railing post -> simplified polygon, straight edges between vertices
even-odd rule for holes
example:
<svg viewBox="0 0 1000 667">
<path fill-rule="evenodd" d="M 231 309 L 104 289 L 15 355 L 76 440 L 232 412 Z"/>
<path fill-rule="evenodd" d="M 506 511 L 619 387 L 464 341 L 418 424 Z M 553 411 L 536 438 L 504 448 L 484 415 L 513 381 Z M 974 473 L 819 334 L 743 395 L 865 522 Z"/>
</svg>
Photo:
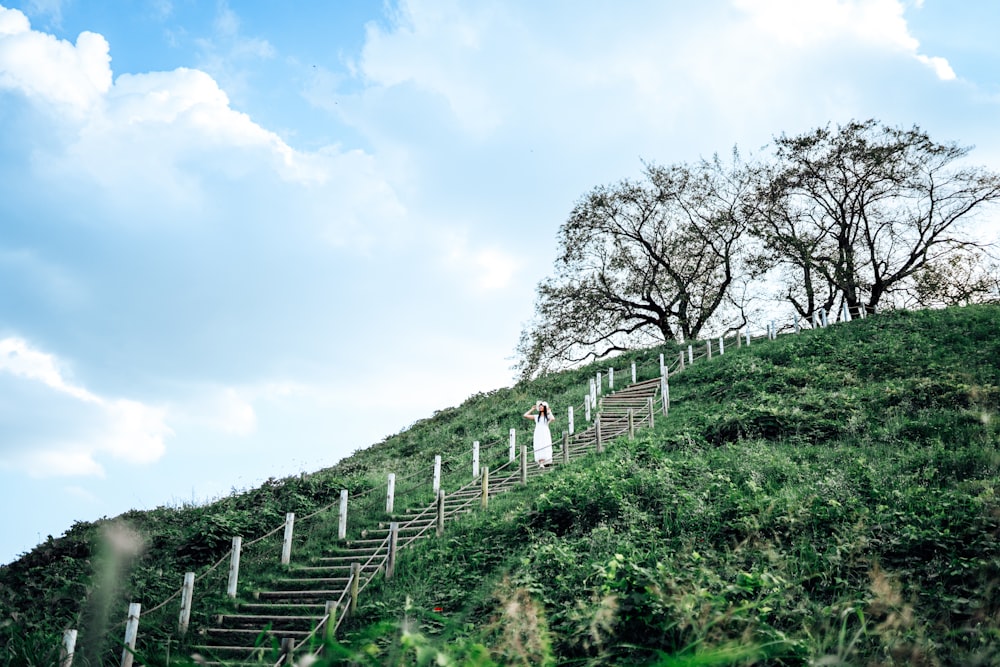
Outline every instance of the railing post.
<svg viewBox="0 0 1000 667">
<path fill-rule="evenodd" d="M 570 434 L 574 433 L 575 428 L 574 417 L 574 408 L 572 405 L 567 408 L 568 418 L 568 428 Z"/>
<path fill-rule="evenodd" d="M 742 347 L 742 336 L 741 332 L 737 329 L 736 335 L 736 339 L 737 347 L 738 349 Z"/>
<path fill-rule="evenodd" d="M 664 354 L 660 352 L 659 357 L 659 363 L 661 375 L 664 373 L 666 368 L 665 363 Z M 636 382 L 634 369 L 635 365 L 633 361 L 633 383 Z"/>
<path fill-rule="evenodd" d="M 445 493 L 443 489 L 438 491 L 437 500 L 436 533 L 438 537 L 442 537 L 444 532 L 445 510 Z"/>
<path fill-rule="evenodd" d="M 342 489 L 341 491 L 339 504 L 338 539 L 342 540 L 346 539 L 347 530 L 348 496 L 348 489 Z"/>
<path fill-rule="evenodd" d="M 688 361 L 689 365 L 693 364 L 693 345 L 689 344 L 688 347 Z"/>
<path fill-rule="evenodd" d="M 719 339 L 719 352 L 720 356 L 724 355 L 725 349 L 724 336 L 720 336 Z"/>
<path fill-rule="evenodd" d="M 432 487 L 434 495 L 440 490 L 441 474 L 441 465 L 442 459 L 441 455 L 435 455 L 433 471 L 433 485 Z"/>
<path fill-rule="evenodd" d="M 634 440 L 635 433 L 634 414 L 634 410 L 630 407 L 627 411 L 628 433 L 630 440 Z"/>
<path fill-rule="evenodd" d="M 389 551 L 387 560 L 385 580 L 391 580 L 394 574 L 396 558 L 396 554 L 398 541 L 398 534 L 399 522 L 390 522 Z"/>
<path fill-rule="evenodd" d="M 653 428 L 655 424 L 654 407 L 654 402 L 653 397 L 647 397 L 647 408 L 648 414 L 649 428 Z"/>
<path fill-rule="evenodd" d="M 516 454 L 516 428 L 511 428 L 509 432 L 509 461 L 512 462 L 515 460 Z"/>
<path fill-rule="evenodd" d="M 774 320 L 771 320 L 771 340 L 776 340 L 777 335 L 776 324 Z"/>
<path fill-rule="evenodd" d="M 814 329 L 819 328 L 819 317 L 818 310 L 814 310 L 812 313 L 812 328 Z"/>
<path fill-rule="evenodd" d="M 562 444 L 562 461 L 565 465 L 569 463 L 569 434 L 567 431 L 563 431 Z"/>
<path fill-rule="evenodd" d="M 601 415 L 597 414 L 595 419 L 596 441 L 596 451 L 599 453 L 603 452 L 603 446 L 601 428 Z"/>
<path fill-rule="evenodd" d="M 800 318 L 797 312 L 794 316 L 794 329 L 796 334 L 800 334 Z"/>
<path fill-rule="evenodd" d="M 661 378 L 661 393 L 663 413 L 664 417 L 668 416 L 670 403 L 669 384 L 668 376 L 664 374 Z"/>
<path fill-rule="evenodd" d="M 237 594 L 237 589 L 240 561 L 240 555 L 242 543 L 242 536 L 234 536 L 232 543 L 232 551 L 227 590 L 228 597 L 235 598 Z"/>
<path fill-rule="evenodd" d="M 596 393 L 599 397 L 602 393 L 602 375 L 600 371 L 597 371 L 596 374 L 595 384 L 596 388 Z"/>
<path fill-rule="evenodd" d="M 361 566 L 359 562 L 352 562 L 351 567 L 350 598 L 349 609 L 349 614 L 353 615 L 356 611 L 360 585 Z"/>
<path fill-rule="evenodd" d="M 324 632 L 326 639 L 329 640 L 334 638 L 337 620 L 338 605 L 336 601 L 328 600 L 325 604 L 325 616 L 327 617 Z"/>
<path fill-rule="evenodd" d="M 478 478 L 480 471 L 480 441 L 473 441 L 472 460 L 472 478 L 474 479 Z"/>
<path fill-rule="evenodd" d="M 820 312 L 823 329 L 828 326 L 828 319 L 827 314 L 825 308 L 820 308 Z"/>
<path fill-rule="evenodd" d="M 180 613 L 179 611 L 178 632 L 181 637 L 185 636 L 189 626 L 193 595 L 193 588 L 195 580 L 195 574 L 192 572 L 186 572 L 183 578 Z"/>
<path fill-rule="evenodd" d="M 395 473 L 389 473 L 387 479 L 386 513 L 391 515 L 394 511 L 394 496 L 396 476 Z"/>
<path fill-rule="evenodd" d="M 590 394 L 586 394 L 584 403 L 585 411 L 585 418 L 588 424 L 591 420 L 591 399 Z"/>
<path fill-rule="evenodd" d="M 60 653 L 60 667 L 72 667 L 75 651 L 75 645 L 77 640 L 78 632 L 76 629 L 66 629 L 63 635 L 63 642 Z"/>
<path fill-rule="evenodd" d="M 709 340 L 706 340 L 707 352 L 707 359 L 711 360 L 712 356 L 712 350 L 711 339 L 707 339 Z"/>
<path fill-rule="evenodd" d="M 281 638 L 279 651 L 282 658 L 281 664 L 286 665 L 293 665 L 293 660 L 295 647 L 294 638 L 285 637 Z"/>
<path fill-rule="evenodd" d="M 526 445 L 522 444 L 520 450 L 520 480 L 521 484 L 527 484 L 527 450 Z"/>
<path fill-rule="evenodd" d="M 281 555 L 281 565 L 287 565 L 290 563 L 295 513 L 286 513 Z"/>
<path fill-rule="evenodd" d="M 596 408 L 597 402 L 597 393 L 595 381 L 592 377 L 589 384 L 590 394 L 590 402 L 592 406 Z"/>
<path fill-rule="evenodd" d="M 481 493 L 481 505 L 482 509 L 487 509 L 489 500 L 489 467 L 485 466 L 483 469 Z"/>
<path fill-rule="evenodd" d="M 679 365 L 678 370 L 683 371 L 685 367 L 685 355 L 683 350 L 681 350 L 679 354 Z"/>
<path fill-rule="evenodd" d="M 631 372 L 632 384 L 636 383 L 637 374 L 636 373 L 636 365 L 635 361 L 631 361 Z M 660 354 L 660 360 L 661 368 L 663 365 L 663 356 L 664 355 Z"/>
<path fill-rule="evenodd" d="M 749 328 L 748 327 L 745 333 L 746 337 L 746 345 L 749 347 L 751 344 L 751 336 Z"/>
<path fill-rule="evenodd" d="M 609 391 L 613 390 L 614 386 L 614 368 L 610 367 L 608 370 L 608 387 Z"/>
<path fill-rule="evenodd" d="M 141 603 L 131 602 L 128 608 L 128 616 L 125 633 L 124 644 L 121 661 L 121 667 L 131 667 L 133 663 L 141 608 Z"/>
</svg>

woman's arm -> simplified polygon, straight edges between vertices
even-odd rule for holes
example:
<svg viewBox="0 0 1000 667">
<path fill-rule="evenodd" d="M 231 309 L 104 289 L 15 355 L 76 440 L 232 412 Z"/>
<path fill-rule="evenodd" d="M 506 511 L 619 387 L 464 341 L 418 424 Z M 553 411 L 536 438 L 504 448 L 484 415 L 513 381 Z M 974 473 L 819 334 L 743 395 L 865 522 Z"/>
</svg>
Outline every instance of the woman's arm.
<svg viewBox="0 0 1000 667">
<path fill-rule="evenodd" d="M 534 415 L 532 415 L 532 411 L 536 408 L 532 407 L 523 415 L 524 418 L 529 419 L 535 419 Z"/>
</svg>

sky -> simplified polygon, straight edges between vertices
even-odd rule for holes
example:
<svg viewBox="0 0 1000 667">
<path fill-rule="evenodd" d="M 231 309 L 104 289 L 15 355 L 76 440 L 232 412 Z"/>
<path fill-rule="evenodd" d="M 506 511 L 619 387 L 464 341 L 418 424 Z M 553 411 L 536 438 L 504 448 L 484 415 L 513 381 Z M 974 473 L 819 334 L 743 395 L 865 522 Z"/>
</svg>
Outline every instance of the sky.
<svg viewBox="0 0 1000 667">
<path fill-rule="evenodd" d="M 758 152 L 776 136 L 864 118 L 926 129 L 935 140 L 974 146 L 970 161 L 1000 171 L 1000 4 L 989 0 L 625 0 L 615 3 L 569 0 L 359 0 L 272 3 L 220 0 L 0 0 L 0 565 L 82 522 L 137 509 L 205 502 L 275 477 L 316 471 L 481 391 L 513 384 L 512 358 L 520 331 L 533 314 L 535 285 L 552 271 L 558 229 L 578 199 L 595 187 L 640 176 L 644 161 L 670 165 L 730 151 Z"/>
</svg>

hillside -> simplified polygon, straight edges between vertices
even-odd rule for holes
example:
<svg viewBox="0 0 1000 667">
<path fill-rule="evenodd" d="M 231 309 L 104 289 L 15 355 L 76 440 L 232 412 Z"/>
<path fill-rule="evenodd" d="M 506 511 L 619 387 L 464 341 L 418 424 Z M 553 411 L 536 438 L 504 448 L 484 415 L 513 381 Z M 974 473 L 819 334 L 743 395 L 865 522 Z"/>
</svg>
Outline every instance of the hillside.
<svg viewBox="0 0 1000 667">
<path fill-rule="evenodd" d="M 633 440 L 618 439 L 603 453 L 558 469 L 494 501 L 489 509 L 448 525 L 447 533 L 404 552 L 391 585 L 374 579 L 330 649 L 359 664 L 416 664 L 422 658 L 484 664 L 991 664 L 1000 660 L 1000 569 L 998 480 L 1000 432 L 1000 308 L 983 306 L 942 311 L 898 312 L 734 349 L 671 377 L 671 414 Z M 554 406 L 578 405 L 594 372 L 640 360 L 639 377 L 657 375 L 656 349 L 476 396 L 314 475 L 278 480 L 203 507 L 163 508 L 75 526 L 0 571 L 0 619 L 5 664 L 55 664 L 60 634 L 68 627 L 88 628 L 97 640 L 81 638 L 77 657 L 93 664 L 118 664 L 121 618 L 130 599 L 152 608 L 175 592 L 185 571 L 204 573 L 228 551 L 232 535 L 262 536 L 280 526 L 286 513 L 319 514 L 296 536 L 295 553 L 321 553 L 332 541 L 328 515 L 342 488 L 377 515 L 388 471 L 398 475 L 400 503 L 418 504 L 432 499 L 427 478 L 434 455 L 442 455 L 444 486 L 465 480 L 471 440 L 484 443 L 484 461 L 505 459 L 508 429 L 522 427 L 520 413 L 542 396 Z M 176 607 L 143 618 L 144 650 L 153 656 L 167 647 L 185 653 L 173 636 Z M 247 553 L 247 579 L 267 579 L 275 570 L 256 552 Z M 192 617 L 196 626 L 225 603 L 218 586 Z M 132 537 L 133 549 L 110 550 L 108 535 Z M 360 533 L 365 513 L 350 529 Z"/>
</svg>

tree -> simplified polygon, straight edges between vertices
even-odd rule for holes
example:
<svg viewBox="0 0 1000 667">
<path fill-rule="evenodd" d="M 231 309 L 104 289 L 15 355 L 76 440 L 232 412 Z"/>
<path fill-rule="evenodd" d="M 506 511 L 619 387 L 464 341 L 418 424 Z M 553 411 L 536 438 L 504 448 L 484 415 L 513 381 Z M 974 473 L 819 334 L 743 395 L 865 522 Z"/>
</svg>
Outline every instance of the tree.
<svg viewBox="0 0 1000 667">
<path fill-rule="evenodd" d="M 523 330 L 518 348 L 518 368 L 523 378 L 562 365 L 603 357 L 636 345 L 695 338 L 723 307 L 743 305 L 734 292 L 744 274 L 741 265 L 746 228 L 745 195 L 753 190 L 753 178 L 734 150 L 732 165 L 717 158 L 692 165 L 681 164 L 665 167 L 646 165 L 644 179 L 597 187 L 578 202 L 559 232 L 559 253 L 554 274 L 538 285 L 535 321 Z"/>
<path fill-rule="evenodd" d="M 775 161 L 769 168 L 754 203 L 758 208 L 753 227 L 767 249 L 764 259 L 782 270 L 785 280 L 784 295 L 800 315 L 808 318 L 819 306 L 831 311 L 837 298 L 845 301 L 853 316 L 863 308 L 870 312 L 886 300 L 898 305 L 915 296 L 917 276 L 943 264 L 952 253 L 980 246 L 962 231 L 962 224 L 1000 197 L 1000 176 L 985 169 L 958 165 L 971 148 L 935 142 L 920 128 L 898 129 L 869 120 L 851 122 L 832 131 L 828 126 L 797 136 L 776 138 Z"/>
</svg>

